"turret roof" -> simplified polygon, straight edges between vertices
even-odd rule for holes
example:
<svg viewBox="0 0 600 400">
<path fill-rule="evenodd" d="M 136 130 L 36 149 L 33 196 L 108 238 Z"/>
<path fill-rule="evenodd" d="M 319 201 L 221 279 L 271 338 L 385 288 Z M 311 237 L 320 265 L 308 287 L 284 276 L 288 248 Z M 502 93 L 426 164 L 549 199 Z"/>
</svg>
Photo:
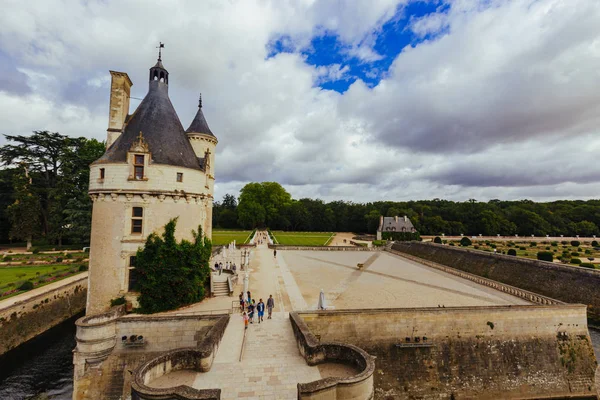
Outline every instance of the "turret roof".
<svg viewBox="0 0 600 400">
<path fill-rule="evenodd" d="M 203 113 L 202 108 L 202 99 L 200 96 L 198 110 L 194 118 L 189 127 L 186 131 L 188 133 L 201 133 L 209 135 L 214 137 L 215 136 L 210 129 Z"/>
</svg>

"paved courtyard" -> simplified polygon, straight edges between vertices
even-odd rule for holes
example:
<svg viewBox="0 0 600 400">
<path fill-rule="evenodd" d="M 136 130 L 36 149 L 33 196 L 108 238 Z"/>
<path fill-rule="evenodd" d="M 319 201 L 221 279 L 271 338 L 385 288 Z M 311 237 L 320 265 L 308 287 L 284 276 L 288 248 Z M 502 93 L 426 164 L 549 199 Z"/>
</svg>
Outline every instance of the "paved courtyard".
<svg viewBox="0 0 600 400">
<path fill-rule="evenodd" d="M 150 382 L 151 387 L 171 387 L 183 384 L 196 388 L 222 388 L 222 399 L 297 399 L 297 383 L 314 381 L 329 376 L 346 376 L 353 373 L 339 365 L 309 367 L 299 353 L 289 319 L 289 311 L 316 309 L 320 289 L 324 290 L 328 305 L 336 309 L 357 308 L 463 306 L 517 304 L 529 304 L 523 300 L 385 252 L 339 251 L 279 251 L 276 258 L 266 245 L 259 245 L 252 253 L 250 260 L 249 289 L 257 302 L 261 297 L 265 303 L 270 294 L 275 298 L 274 319 L 249 325 L 244 350 L 242 346 L 244 335 L 243 319 L 237 309 L 237 296 L 243 289 L 243 271 L 232 297 L 215 297 L 168 314 L 178 314 L 234 311 L 219 348 L 210 372 L 176 371 Z M 229 256 L 235 260 L 241 259 L 239 250 Z M 357 269 L 357 263 L 362 263 L 364 268 Z"/>
</svg>

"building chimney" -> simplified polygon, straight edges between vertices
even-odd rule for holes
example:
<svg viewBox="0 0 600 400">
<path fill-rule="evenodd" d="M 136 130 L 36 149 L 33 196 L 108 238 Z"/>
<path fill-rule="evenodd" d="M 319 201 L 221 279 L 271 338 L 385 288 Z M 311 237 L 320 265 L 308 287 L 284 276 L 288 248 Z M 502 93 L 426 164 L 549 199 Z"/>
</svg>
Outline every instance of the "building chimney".
<svg viewBox="0 0 600 400">
<path fill-rule="evenodd" d="M 108 148 L 115 142 L 122 132 L 123 126 L 126 118 L 129 112 L 129 108 L 130 90 L 132 83 L 127 73 L 114 71 L 110 71 L 111 77 L 111 87 L 109 113 L 109 125 L 107 131 L 107 135 L 106 148 Z"/>
<path fill-rule="evenodd" d="M 396 225 L 398 222 L 398 216 L 393 217 L 395 218 Z"/>
<path fill-rule="evenodd" d="M 407 217 L 405 214 L 404 219 L 404 221 L 407 222 Z"/>
</svg>

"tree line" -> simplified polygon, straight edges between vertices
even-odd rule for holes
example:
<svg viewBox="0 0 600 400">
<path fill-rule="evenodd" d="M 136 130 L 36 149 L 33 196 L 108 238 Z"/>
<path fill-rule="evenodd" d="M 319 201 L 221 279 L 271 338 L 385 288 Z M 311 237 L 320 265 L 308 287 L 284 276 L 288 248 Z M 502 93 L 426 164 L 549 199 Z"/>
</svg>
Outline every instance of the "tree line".
<svg viewBox="0 0 600 400">
<path fill-rule="evenodd" d="M 238 197 L 227 193 L 222 200 L 214 203 L 212 225 L 216 228 L 245 229 L 264 228 L 279 230 L 375 233 L 381 216 L 408 216 L 421 235 L 520 235 L 585 236 L 600 235 L 600 200 L 566 200 L 538 203 L 529 200 L 511 201 L 494 200 L 479 202 L 473 199 L 463 202 L 456 202 L 438 199 L 400 202 L 388 201 L 361 203 L 340 200 L 328 202 L 310 198 L 295 199 L 277 182 L 252 182 L 242 187 Z M 0 148 L 0 243 L 35 240 L 52 245 L 89 243 L 92 205 L 87 193 L 89 182 L 89 165 L 105 152 L 104 143 L 83 137 L 73 138 L 54 132 L 36 131 L 30 136 L 5 135 L 7 143 Z"/>
<path fill-rule="evenodd" d="M 243 186 L 238 197 L 227 193 L 222 200 L 214 203 L 213 214 L 213 228 L 248 229 L 268 227 L 275 230 L 316 231 L 343 231 L 361 233 L 375 233 L 379 224 L 379 216 L 408 216 L 421 235 L 478 235 L 493 236 L 497 235 L 544 236 L 589 236 L 600 235 L 600 200 L 564 200 L 540 203 L 529 200 L 505 201 L 495 199 L 483 203 L 472 199 L 462 202 L 437 199 L 399 202 L 385 201 L 362 203 L 343 201 L 325 202 L 319 199 L 304 198 L 296 200 L 280 185 L 274 182 L 252 183 Z"/>
</svg>

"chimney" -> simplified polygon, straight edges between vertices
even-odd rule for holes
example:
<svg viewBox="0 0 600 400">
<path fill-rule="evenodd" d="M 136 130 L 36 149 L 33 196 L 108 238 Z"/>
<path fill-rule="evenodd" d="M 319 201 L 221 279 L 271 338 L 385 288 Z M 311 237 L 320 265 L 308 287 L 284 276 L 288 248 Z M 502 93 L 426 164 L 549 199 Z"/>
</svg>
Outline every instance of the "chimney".
<svg viewBox="0 0 600 400">
<path fill-rule="evenodd" d="M 405 214 L 404 219 L 404 221 L 407 222 L 407 217 Z"/>
<path fill-rule="evenodd" d="M 124 123 L 129 111 L 130 90 L 132 83 L 127 73 L 114 71 L 110 71 L 111 77 L 111 87 L 109 113 L 109 125 L 107 131 L 107 135 L 106 148 L 109 148 L 116 140 L 122 132 Z"/>
<path fill-rule="evenodd" d="M 393 217 L 395 218 L 396 225 L 398 222 L 398 216 Z"/>
</svg>

